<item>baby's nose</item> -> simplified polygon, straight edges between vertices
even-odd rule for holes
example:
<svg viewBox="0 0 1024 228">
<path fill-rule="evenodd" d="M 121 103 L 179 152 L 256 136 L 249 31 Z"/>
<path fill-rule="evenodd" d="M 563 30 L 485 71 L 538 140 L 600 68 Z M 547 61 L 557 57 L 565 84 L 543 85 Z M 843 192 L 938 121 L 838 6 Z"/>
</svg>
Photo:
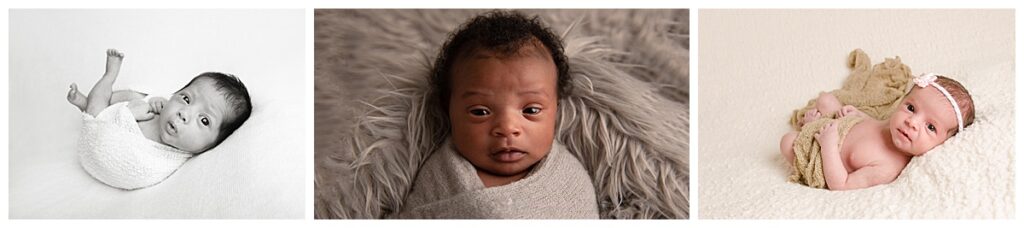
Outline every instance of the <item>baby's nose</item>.
<svg viewBox="0 0 1024 228">
<path fill-rule="evenodd" d="M 907 118 L 905 122 L 906 122 L 906 124 L 914 130 L 918 130 L 922 122 L 923 122 L 920 116 L 915 115 Z"/>
<path fill-rule="evenodd" d="M 518 137 L 521 133 L 522 132 L 517 129 L 519 128 L 503 127 L 497 127 L 492 133 L 493 136 L 500 137 Z"/>
<path fill-rule="evenodd" d="M 177 117 L 184 123 L 188 123 L 188 120 L 191 118 L 188 118 L 186 113 L 183 112 L 183 110 L 178 110 L 180 111 L 176 112 Z"/>
<path fill-rule="evenodd" d="M 498 122 L 492 130 L 492 136 L 499 137 L 517 137 L 521 135 L 522 131 L 516 122 L 513 115 L 500 116 Z"/>
</svg>

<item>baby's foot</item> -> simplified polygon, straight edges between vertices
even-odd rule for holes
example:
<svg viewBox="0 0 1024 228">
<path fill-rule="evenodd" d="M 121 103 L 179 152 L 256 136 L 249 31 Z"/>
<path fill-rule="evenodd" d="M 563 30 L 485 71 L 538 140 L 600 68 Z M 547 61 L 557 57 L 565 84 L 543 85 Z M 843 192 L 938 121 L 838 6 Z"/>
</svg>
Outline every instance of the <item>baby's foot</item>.
<svg viewBox="0 0 1024 228">
<path fill-rule="evenodd" d="M 801 126 L 808 123 L 812 122 L 820 118 L 821 118 L 822 115 L 819 110 L 815 108 L 816 109 L 811 109 L 805 112 L 800 124 Z"/>
<path fill-rule="evenodd" d="M 117 74 L 118 72 L 124 56 L 123 54 L 115 49 L 107 49 L 106 74 Z"/>
<path fill-rule="evenodd" d="M 69 102 L 77 107 L 82 111 L 86 108 L 87 102 L 85 95 L 79 92 L 77 88 L 77 84 L 73 83 L 70 85 L 70 89 L 68 93 L 67 98 Z"/>
</svg>

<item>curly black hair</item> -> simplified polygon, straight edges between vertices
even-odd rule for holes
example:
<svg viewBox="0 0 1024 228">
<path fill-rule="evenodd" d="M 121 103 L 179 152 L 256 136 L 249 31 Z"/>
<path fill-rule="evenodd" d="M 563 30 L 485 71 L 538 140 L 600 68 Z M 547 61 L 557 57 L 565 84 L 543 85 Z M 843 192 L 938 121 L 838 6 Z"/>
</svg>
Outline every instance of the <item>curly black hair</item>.
<svg viewBox="0 0 1024 228">
<path fill-rule="evenodd" d="M 569 68 L 564 52 L 561 38 L 556 35 L 535 16 L 528 17 L 516 11 L 505 11 L 495 10 L 477 16 L 462 25 L 450 35 L 440 51 L 431 70 L 431 83 L 436 92 L 435 99 L 440 102 L 446 113 L 449 106 L 449 101 L 451 93 L 451 79 L 452 67 L 457 59 L 481 50 L 492 51 L 502 55 L 514 55 L 525 45 L 532 45 L 539 41 L 546 49 L 550 53 L 557 70 L 557 94 L 559 98 L 564 97 L 571 90 Z"/>
</svg>

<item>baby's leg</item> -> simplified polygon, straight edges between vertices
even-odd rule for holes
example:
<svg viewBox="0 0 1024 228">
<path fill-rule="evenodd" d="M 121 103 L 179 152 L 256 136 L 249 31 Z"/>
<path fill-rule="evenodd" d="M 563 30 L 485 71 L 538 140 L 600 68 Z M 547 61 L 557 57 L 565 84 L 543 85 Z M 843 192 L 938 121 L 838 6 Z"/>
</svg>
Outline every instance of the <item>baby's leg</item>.
<svg viewBox="0 0 1024 228">
<path fill-rule="evenodd" d="M 841 110 L 843 106 L 841 102 L 835 96 L 830 93 L 825 92 L 821 92 L 816 100 L 814 108 L 805 112 L 803 117 L 800 120 L 799 125 L 802 126 L 805 124 L 812 122 L 824 116 L 832 115 Z"/>
<path fill-rule="evenodd" d="M 781 153 L 786 161 L 787 161 L 791 166 L 794 160 L 795 154 L 793 150 L 793 145 L 797 136 L 800 133 L 796 131 L 792 131 L 784 135 L 781 140 L 780 145 L 780 149 Z"/>
<path fill-rule="evenodd" d="M 77 84 L 73 83 L 70 85 L 70 89 L 67 95 L 67 100 L 72 104 L 77 107 L 80 111 L 84 111 L 87 105 L 87 103 L 86 96 L 79 91 L 78 92 Z"/>
<path fill-rule="evenodd" d="M 129 101 L 137 99 L 144 99 L 148 94 L 139 92 L 132 90 L 118 90 L 113 92 L 110 99 L 110 103 L 116 103 Z M 80 111 L 84 111 L 87 106 L 87 96 L 83 94 L 77 89 L 77 85 L 73 83 L 67 97 L 68 101 L 80 109 Z"/>
<path fill-rule="evenodd" d="M 101 78 L 91 90 L 87 99 L 86 112 L 92 115 L 97 115 L 110 104 L 112 93 L 112 86 L 118 75 L 123 56 L 123 54 L 118 51 L 110 48 L 107 52 L 106 71 Z"/>
<path fill-rule="evenodd" d="M 838 99 L 838 98 L 831 94 L 832 93 L 822 92 L 819 96 L 816 101 L 816 108 L 821 114 L 826 115 L 831 115 L 841 110 L 843 105 Z"/>
</svg>

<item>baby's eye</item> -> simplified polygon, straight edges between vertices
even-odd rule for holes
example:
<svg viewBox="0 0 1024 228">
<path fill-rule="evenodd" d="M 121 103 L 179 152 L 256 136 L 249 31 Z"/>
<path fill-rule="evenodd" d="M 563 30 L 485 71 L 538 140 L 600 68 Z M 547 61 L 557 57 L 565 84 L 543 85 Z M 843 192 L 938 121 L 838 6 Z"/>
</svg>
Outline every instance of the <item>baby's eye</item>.
<svg viewBox="0 0 1024 228">
<path fill-rule="evenodd" d="M 927 128 L 928 130 L 933 132 L 937 132 L 937 131 L 936 127 L 932 124 L 928 124 Z"/>
<path fill-rule="evenodd" d="M 911 112 L 915 112 L 916 110 L 914 106 L 912 104 L 908 104 L 907 106 L 907 110 Z"/>
<path fill-rule="evenodd" d="M 210 124 L 210 122 L 208 118 L 204 117 L 202 118 L 201 118 L 200 122 L 205 126 L 209 126 Z"/>
<path fill-rule="evenodd" d="M 524 109 L 523 108 L 523 113 L 529 115 L 536 115 L 540 113 L 541 111 L 541 109 L 536 107 L 529 107 Z"/>
<path fill-rule="evenodd" d="M 478 116 L 485 116 L 490 114 L 491 113 L 489 110 L 481 108 L 474 108 L 469 111 L 471 115 Z"/>
<path fill-rule="evenodd" d="M 186 95 L 182 95 L 182 101 L 183 99 L 184 103 L 189 104 L 190 102 L 190 98 Z"/>
</svg>

